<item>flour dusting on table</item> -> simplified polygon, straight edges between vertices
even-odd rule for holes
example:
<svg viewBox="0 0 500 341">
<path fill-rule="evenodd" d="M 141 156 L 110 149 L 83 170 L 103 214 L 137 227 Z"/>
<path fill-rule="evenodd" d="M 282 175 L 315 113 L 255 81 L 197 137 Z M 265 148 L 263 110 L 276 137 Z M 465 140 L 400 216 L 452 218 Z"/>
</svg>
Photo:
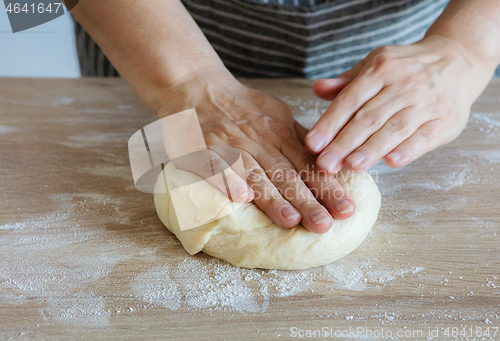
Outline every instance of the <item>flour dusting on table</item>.
<svg viewBox="0 0 500 341">
<path fill-rule="evenodd" d="M 101 326 L 106 324 L 112 315 L 160 306 L 173 310 L 190 309 L 213 311 L 232 311 L 258 313 L 267 311 L 274 300 L 317 290 L 319 282 L 330 290 L 360 291 L 374 285 L 383 285 L 407 275 L 411 275 L 423 269 L 414 267 L 399 268 L 371 260 L 344 259 L 336 263 L 315 269 L 300 271 L 285 271 L 236 268 L 222 261 L 203 255 L 190 256 L 180 248 L 176 249 L 175 256 L 179 261 L 174 264 L 146 267 L 127 277 L 129 282 L 124 292 L 116 294 L 139 299 L 144 304 L 136 304 L 113 311 L 106 307 L 107 303 L 106 282 L 117 270 L 119 263 L 139 257 L 154 264 L 158 247 L 163 244 L 179 245 L 174 236 L 169 233 L 165 235 L 166 240 L 158 240 L 155 247 L 142 247 L 118 233 L 106 230 L 98 226 L 67 226 L 76 219 L 92 221 L 92 210 L 88 208 L 91 202 L 103 202 L 101 196 L 84 197 L 61 195 L 52 198 L 69 209 L 64 213 L 34 218 L 30 220 L 0 225 L 2 235 L 1 246 L 4 250 L 10 250 L 8 259 L 0 259 L 0 287 L 3 292 L 3 298 L 18 305 L 33 299 L 38 302 L 43 318 L 85 326 Z M 115 220 L 127 221 L 127 213 L 118 210 Z M 107 200 L 106 206 L 119 207 L 119 201 Z M 39 267 L 41 258 L 46 265 Z M 59 300 L 64 296 L 71 298 L 66 300 Z M 51 251 L 57 249 L 57 256 Z"/>
<path fill-rule="evenodd" d="M 440 168 L 436 176 L 412 181 L 401 181 L 402 174 L 418 174 L 419 166 L 411 165 L 403 170 L 395 170 L 379 162 L 370 172 L 380 187 L 383 198 L 380 220 L 360 248 L 340 261 L 319 268 L 301 271 L 285 271 L 236 268 L 224 262 L 202 254 L 191 256 L 184 251 L 175 237 L 164 229 L 156 216 L 147 216 L 139 220 L 131 220 L 132 214 L 124 208 L 119 195 L 112 197 L 101 194 L 62 193 L 46 198 L 59 208 L 59 213 L 48 215 L 33 215 L 31 220 L 14 219 L 0 225 L 0 243 L 4 256 L 0 261 L 0 295 L 4 304 L 12 307 L 34 302 L 41 317 L 48 323 L 59 323 L 83 328 L 107 326 L 116 315 L 133 315 L 142 310 L 162 308 L 175 311 L 249 313 L 260 314 L 270 310 L 279 302 L 334 292 L 336 299 L 352 299 L 358 294 L 390 291 L 402 284 L 411 286 L 412 301 L 387 302 L 385 306 L 419 304 L 417 299 L 425 289 L 439 296 L 448 286 L 455 285 L 459 294 L 443 296 L 442 300 L 457 300 L 477 294 L 478 288 L 470 291 L 466 273 L 475 269 L 476 264 L 463 264 L 463 272 L 453 273 L 423 265 L 417 261 L 401 262 L 402 255 L 425 254 L 431 259 L 440 255 L 436 250 L 442 241 L 453 237 L 453 230 L 431 235 L 432 245 L 422 244 L 420 236 L 428 233 L 427 228 L 443 222 L 438 219 L 445 209 L 469 223 L 470 235 L 492 238 L 496 236 L 497 221 L 460 214 L 460 209 L 477 199 L 471 189 L 475 186 L 496 186 L 500 155 L 498 151 L 462 146 L 458 148 L 438 149 L 433 156 L 425 156 L 420 162 L 437 167 L 458 154 L 462 160 L 448 168 Z M 328 102 L 283 96 L 299 121 L 309 129 L 328 106 Z M 93 131 L 88 134 L 76 134 L 58 143 L 69 148 L 98 148 L 101 144 L 125 140 L 124 134 Z M 498 141 L 500 122 L 489 113 L 473 113 L 468 129 L 482 133 L 478 144 Z M 319 317 L 359 321 L 374 317 L 385 323 L 407 318 L 390 312 L 369 314 L 360 307 L 349 311 L 317 312 Z M 114 177 L 125 181 L 129 174 L 128 165 L 102 165 L 78 169 L 88 177 Z M 500 280 L 497 273 L 485 277 L 480 289 L 499 294 Z M 454 193 L 455 201 L 443 196 L 439 207 L 431 206 L 427 196 Z M 488 163 L 492 174 L 479 176 L 476 163 Z M 465 240 L 459 252 L 481 248 L 481 244 Z M 61 98 L 54 102 L 54 106 L 63 106 L 71 103 L 73 99 Z M 450 310 L 446 316 L 452 318 L 462 318 L 460 310 Z M 0 126 L 0 135 L 13 132 L 10 126 Z M 110 289 L 110 281 L 116 286 L 118 277 L 120 290 Z M 411 231 L 400 231 L 403 222 Z M 500 316 L 488 316 L 488 321 L 497 320 Z M 425 316 L 434 319 L 435 313 L 430 311 Z M 144 231 L 136 232 L 129 230 L 144 227 Z M 136 191 L 132 186 L 122 191 Z M 132 259 L 136 265 L 133 269 L 129 263 Z M 408 245 L 419 247 L 408 250 Z"/>
</svg>

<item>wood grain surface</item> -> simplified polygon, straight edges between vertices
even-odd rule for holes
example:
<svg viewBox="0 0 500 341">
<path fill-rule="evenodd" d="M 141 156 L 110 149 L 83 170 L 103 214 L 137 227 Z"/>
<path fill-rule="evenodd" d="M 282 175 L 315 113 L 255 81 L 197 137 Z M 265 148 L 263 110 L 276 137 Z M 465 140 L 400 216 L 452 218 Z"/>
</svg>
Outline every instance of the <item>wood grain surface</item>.
<svg viewBox="0 0 500 341">
<path fill-rule="evenodd" d="M 394 170 L 378 163 L 371 171 L 382 193 L 382 207 L 378 222 L 360 248 L 339 262 L 318 269 L 288 272 L 238 269 L 204 255 L 189 256 L 172 234 L 165 229 L 156 215 L 151 195 L 135 190 L 128 159 L 127 141 L 132 134 L 155 119 L 121 79 L 0 79 L 0 248 L 0 339 L 90 339 L 145 338 L 180 340 L 263 340 L 295 338 L 311 335 L 321 339 L 389 338 L 422 339 L 430 336 L 436 339 L 500 339 L 500 187 L 498 181 L 500 166 L 500 81 L 493 81 L 474 106 L 467 128 L 456 141 L 423 157 L 404 169 Z M 247 84 L 278 96 L 288 103 L 298 120 L 309 128 L 329 103 L 315 99 L 308 80 L 256 80 L 242 80 Z"/>
</svg>

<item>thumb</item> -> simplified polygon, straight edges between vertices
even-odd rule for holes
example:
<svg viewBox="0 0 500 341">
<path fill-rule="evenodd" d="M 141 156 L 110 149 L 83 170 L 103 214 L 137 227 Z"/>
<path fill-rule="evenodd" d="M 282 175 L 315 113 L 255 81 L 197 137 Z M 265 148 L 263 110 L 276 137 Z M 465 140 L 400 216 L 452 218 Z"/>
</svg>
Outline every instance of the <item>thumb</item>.
<svg viewBox="0 0 500 341">
<path fill-rule="evenodd" d="M 316 95 L 322 99 L 329 101 L 333 101 L 342 89 L 352 81 L 364 67 L 366 60 L 362 60 L 359 62 L 350 69 L 335 78 L 327 79 L 321 79 L 315 82 L 313 89 Z"/>
<path fill-rule="evenodd" d="M 321 79 L 315 82 L 313 86 L 314 93 L 320 98 L 329 101 L 333 101 L 341 90 L 352 80 L 348 78 L 340 77 L 339 78 L 327 79 Z"/>
</svg>

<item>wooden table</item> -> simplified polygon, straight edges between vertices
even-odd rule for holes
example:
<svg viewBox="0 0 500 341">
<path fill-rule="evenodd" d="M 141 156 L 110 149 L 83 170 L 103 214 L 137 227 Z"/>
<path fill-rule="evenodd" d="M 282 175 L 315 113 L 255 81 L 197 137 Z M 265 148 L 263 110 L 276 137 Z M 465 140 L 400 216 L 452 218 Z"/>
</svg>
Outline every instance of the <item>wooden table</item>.
<svg viewBox="0 0 500 341">
<path fill-rule="evenodd" d="M 129 166 L 127 142 L 132 133 L 156 119 L 120 79 L 51 80 L 47 79 L 0 79 L 0 248 L 0 338 L 25 339 L 107 339 L 119 337 L 148 337 L 177 340 L 185 339 L 234 340 L 289 338 L 319 331 L 350 338 L 374 335 L 418 339 L 429 336 L 451 339 L 453 333 L 470 338 L 489 332 L 491 338 L 500 340 L 500 234 L 500 190 L 497 179 L 500 169 L 500 81 L 493 81 L 475 105 L 467 128 L 457 140 L 399 171 L 378 164 L 372 170 L 384 198 L 377 225 L 360 248 L 339 262 L 313 270 L 293 272 L 238 269 L 204 255 L 189 256 L 156 216 L 151 195 L 135 190 Z M 287 101 L 300 121 L 310 126 L 329 103 L 314 99 L 308 80 L 246 80 L 248 84 L 279 96 Z"/>
</svg>

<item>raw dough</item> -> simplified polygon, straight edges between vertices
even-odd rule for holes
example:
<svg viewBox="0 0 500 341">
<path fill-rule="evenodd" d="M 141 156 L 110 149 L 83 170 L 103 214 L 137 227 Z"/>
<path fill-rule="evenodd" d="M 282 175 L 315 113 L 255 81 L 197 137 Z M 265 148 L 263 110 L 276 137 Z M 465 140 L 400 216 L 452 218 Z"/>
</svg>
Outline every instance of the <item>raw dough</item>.
<svg viewBox="0 0 500 341">
<path fill-rule="evenodd" d="M 368 234 L 375 222 L 380 208 L 381 198 L 378 188 L 370 175 L 365 172 L 357 173 L 343 169 L 336 178 L 348 192 L 356 204 L 357 209 L 354 215 L 346 220 L 335 220 L 330 230 L 322 235 L 310 232 L 300 225 L 288 229 L 280 227 L 273 223 L 268 216 L 252 203 L 244 204 L 234 212 L 219 219 L 191 229 L 181 231 L 178 224 L 169 194 L 165 192 L 165 182 L 163 174 L 159 176 L 155 186 L 154 200 L 158 215 L 166 227 L 175 234 L 187 251 L 192 255 L 202 251 L 207 254 L 224 260 L 238 267 L 291 270 L 315 267 L 330 263 L 343 257 L 358 247 Z M 170 162 L 165 168 L 167 183 L 170 190 L 197 182 L 195 191 L 185 194 L 193 199 L 193 205 L 200 207 L 200 203 L 204 203 L 203 219 L 215 218 L 231 206 L 228 198 L 195 174 L 178 169 Z M 193 214 L 193 219 L 198 218 Z"/>
</svg>

